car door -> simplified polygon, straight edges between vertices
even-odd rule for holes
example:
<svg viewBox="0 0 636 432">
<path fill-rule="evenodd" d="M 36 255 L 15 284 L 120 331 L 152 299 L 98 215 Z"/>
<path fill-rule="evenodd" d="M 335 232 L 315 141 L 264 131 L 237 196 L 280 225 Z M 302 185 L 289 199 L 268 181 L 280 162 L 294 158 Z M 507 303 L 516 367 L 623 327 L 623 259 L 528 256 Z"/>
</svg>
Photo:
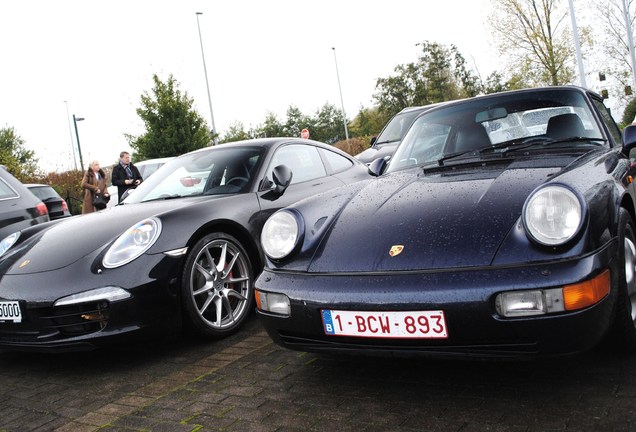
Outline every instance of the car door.
<svg viewBox="0 0 636 432">
<path fill-rule="evenodd" d="M 328 175 L 328 169 L 325 165 L 316 146 L 300 144 L 288 144 L 277 149 L 271 159 L 266 172 L 267 179 L 271 184 L 262 186 L 259 195 L 259 199 L 261 207 L 261 215 L 263 223 L 275 211 L 302 199 L 344 185 L 343 181 L 332 175 Z M 273 191 L 272 172 L 277 165 L 285 165 L 293 172 L 291 183 L 281 196 Z"/>
</svg>

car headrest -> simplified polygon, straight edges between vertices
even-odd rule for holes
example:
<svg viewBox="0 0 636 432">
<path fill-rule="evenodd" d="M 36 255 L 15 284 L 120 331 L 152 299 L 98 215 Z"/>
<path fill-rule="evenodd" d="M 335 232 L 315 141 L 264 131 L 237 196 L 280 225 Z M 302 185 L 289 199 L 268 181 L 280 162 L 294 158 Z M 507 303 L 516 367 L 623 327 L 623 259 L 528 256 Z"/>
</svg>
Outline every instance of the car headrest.
<svg viewBox="0 0 636 432">
<path fill-rule="evenodd" d="M 584 127 L 581 120 L 577 114 L 573 113 L 568 113 L 555 116 L 549 119 L 546 131 L 546 135 L 551 138 L 558 140 L 574 137 L 583 137 L 586 135 Z"/>
<path fill-rule="evenodd" d="M 455 145 L 455 152 L 471 151 L 491 145 L 490 139 L 484 127 L 478 123 L 475 123 L 461 128 L 457 133 Z"/>
</svg>

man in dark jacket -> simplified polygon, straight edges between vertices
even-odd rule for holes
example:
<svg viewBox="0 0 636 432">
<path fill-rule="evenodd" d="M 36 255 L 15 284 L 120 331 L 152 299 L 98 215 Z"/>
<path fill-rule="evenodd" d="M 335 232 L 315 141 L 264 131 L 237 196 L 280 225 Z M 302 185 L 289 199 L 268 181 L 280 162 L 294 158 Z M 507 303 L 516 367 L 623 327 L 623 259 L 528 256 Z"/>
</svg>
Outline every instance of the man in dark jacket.
<svg viewBox="0 0 636 432">
<path fill-rule="evenodd" d="M 120 163 L 113 167 L 111 178 L 112 178 L 112 184 L 118 188 L 118 199 L 120 203 L 122 201 L 122 197 L 125 191 L 138 185 L 143 181 L 142 177 L 139 171 L 130 161 L 130 154 L 124 150 L 120 154 Z"/>
</svg>

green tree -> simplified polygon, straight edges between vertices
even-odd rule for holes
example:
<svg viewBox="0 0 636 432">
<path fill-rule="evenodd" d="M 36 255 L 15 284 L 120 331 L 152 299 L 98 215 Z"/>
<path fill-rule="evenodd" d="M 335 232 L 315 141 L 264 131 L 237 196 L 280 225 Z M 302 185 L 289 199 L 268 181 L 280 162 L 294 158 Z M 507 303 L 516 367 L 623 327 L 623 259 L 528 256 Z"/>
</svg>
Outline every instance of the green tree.
<svg viewBox="0 0 636 432">
<path fill-rule="evenodd" d="M 183 95 L 178 88 L 178 84 L 172 75 L 163 83 L 156 74 L 153 76 L 154 86 L 151 94 L 145 91 L 141 97 L 141 107 L 135 110 L 145 125 L 146 132 L 139 136 L 126 135 L 130 145 L 135 152 L 135 161 L 153 158 L 175 156 L 210 145 L 212 139 L 205 121 L 193 108 L 193 99 L 188 96 L 186 91 Z"/>
<path fill-rule="evenodd" d="M 631 99 L 627 105 L 623 113 L 622 122 L 623 126 L 625 126 L 631 124 L 634 120 L 636 116 L 636 99 Z"/>
<path fill-rule="evenodd" d="M 389 121 L 390 117 L 380 111 L 378 107 L 366 108 L 361 107 L 358 113 L 349 126 L 349 131 L 353 137 L 370 137 L 378 134 L 387 122 Z"/>
<path fill-rule="evenodd" d="M 380 110 L 389 118 L 407 106 L 417 106 L 474 96 L 482 92 L 479 78 L 472 71 L 467 68 L 465 59 L 453 44 L 449 47 L 433 42 L 424 42 L 416 45 L 422 48 L 416 62 L 397 66 L 394 70 L 395 74 L 386 78 L 379 78 L 376 82 L 376 91 L 373 97 L 378 104 Z"/>
<path fill-rule="evenodd" d="M 485 94 L 495 93 L 510 90 L 521 88 L 515 85 L 515 81 L 511 80 L 505 81 L 501 73 L 495 71 L 488 76 L 485 81 L 483 85 L 483 90 Z"/>
<path fill-rule="evenodd" d="M 38 172 L 37 165 L 38 160 L 35 156 L 34 151 L 25 148 L 25 142 L 15 131 L 13 127 L 0 128 L 0 164 L 4 165 L 8 171 L 21 181 L 36 177 Z"/>
<path fill-rule="evenodd" d="M 288 109 L 286 114 L 287 118 L 283 128 L 284 136 L 295 137 L 300 137 L 301 131 L 305 128 L 309 128 L 312 135 L 314 134 L 314 124 L 311 118 L 302 113 L 299 108 L 292 105 Z"/>
<path fill-rule="evenodd" d="M 254 129 L 250 131 L 250 135 L 252 138 L 269 137 L 282 137 L 286 136 L 285 131 L 284 125 L 280 122 L 275 114 L 271 112 L 267 112 L 265 120 L 263 124 L 258 126 Z"/>
<path fill-rule="evenodd" d="M 567 24 L 568 10 L 563 6 L 565 2 L 557 0 L 493 0 L 492 13 L 489 17 L 489 22 L 501 53 L 510 57 L 511 81 L 516 82 L 525 87 L 548 85 L 560 85 L 572 83 L 575 77 L 574 66 L 574 46 L 570 29 Z"/>
<path fill-rule="evenodd" d="M 221 143 L 233 142 L 234 141 L 246 140 L 252 138 L 249 133 L 244 130 L 243 122 L 237 121 L 229 125 L 229 129 L 220 140 Z"/>
<path fill-rule="evenodd" d="M 342 110 L 336 108 L 335 105 L 326 103 L 321 109 L 316 112 L 316 116 L 309 122 L 311 125 L 310 134 L 310 138 L 330 144 L 333 144 L 338 141 L 345 139 L 345 135 Z"/>
</svg>

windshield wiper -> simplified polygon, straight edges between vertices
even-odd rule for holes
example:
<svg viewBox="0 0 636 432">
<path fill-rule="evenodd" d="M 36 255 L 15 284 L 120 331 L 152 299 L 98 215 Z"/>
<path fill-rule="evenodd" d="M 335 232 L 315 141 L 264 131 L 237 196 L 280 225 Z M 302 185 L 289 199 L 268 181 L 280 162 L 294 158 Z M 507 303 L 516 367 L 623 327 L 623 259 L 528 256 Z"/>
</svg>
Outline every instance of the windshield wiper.
<svg viewBox="0 0 636 432">
<path fill-rule="evenodd" d="M 540 145 L 542 146 L 553 141 L 546 138 L 537 138 L 539 139 L 523 140 L 519 140 L 511 142 L 504 142 L 500 143 L 490 146 L 479 149 L 479 154 L 494 153 L 495 151 L 503 149 L 504 150 L 499 153 L 504 154 L 510 151 L 516 151 L 525 149 L 536 145 Z"/>
<path fill-rule="evenodd" d="M 395 142 L 399 142 L 401 140 L 399 139 L 391 139 L 393 140 L 377 141 L 373 145 L 384 144 Z"/>
<path fill-rule="evenodd" d="M 479 154 L 484 154 L 494 152 L 497 150 L 504 149 L 499 153 L 504 154 L 516 151 L 523 150 L 530 147 L 537 146 L 544 148 L 553 144 L 572 142 L 580 142 L 601 141 L 603 143 L 608 141 L 602 138 L 576 137 L 572 137 L 564 139 L 555 140 L 548 137 L 532 137 L 512 142 L 506 142 L 495 144 L 495 145 L 479 149 Z"/>
<path fill-rule="evenodd" d="M 509 141 L 496 144 L 478 149 L 469 150 L 447 154 L 437 161 L 439 166 L 443 166 L 445 161 L 459 157 L 468 154 L 475 154 L 475 156 L 480 156 L 489 153 L 493 153 L 499 150 L 503 149 L 500 154 L 504 155 L 509 152 L 521 150 L 538 145 L 543 147 L 555 144 L 574 142 L 587 142 L 594 145 L 602 145 L 608 141 L 603 138 L 579 137 L 572 136 L 568 138 L 556 140 L 548 137 L 533 137 L 528 139 L 524 139 L 511 142 Z M 592 141 L 600 142 L 600 144 L 592 143 Z"/>
<path fill-rule="evenodd" d="M 572 137 L 550 141 L 548 144 L 562 143 L 569 142 L 581 142 L 600 141 L 602 146 L 602 144 L 607 142 L 607 140 L 603 138 L 580 137 L 577 136 L 572 136 Z"/>
<path fill-rule="evenodd" d="M 182 198 L 182 195 L 176 194 L 172 195 L 162 195 L 156 198 L 150 199 L 151 200 L 141 201 L 144 202 L 149 202 L 163 200 L 169 200 L 173 199 Z"/>
<path fill-rule="evenodd" d="M 448 154 L 437 160 L 438 166 L 444 166 L 445 161 L 459 157 L 463 155 L 476 152 L 476 150 L 472 149 L 474 150 L 467 150 Z"/>
</svg>

